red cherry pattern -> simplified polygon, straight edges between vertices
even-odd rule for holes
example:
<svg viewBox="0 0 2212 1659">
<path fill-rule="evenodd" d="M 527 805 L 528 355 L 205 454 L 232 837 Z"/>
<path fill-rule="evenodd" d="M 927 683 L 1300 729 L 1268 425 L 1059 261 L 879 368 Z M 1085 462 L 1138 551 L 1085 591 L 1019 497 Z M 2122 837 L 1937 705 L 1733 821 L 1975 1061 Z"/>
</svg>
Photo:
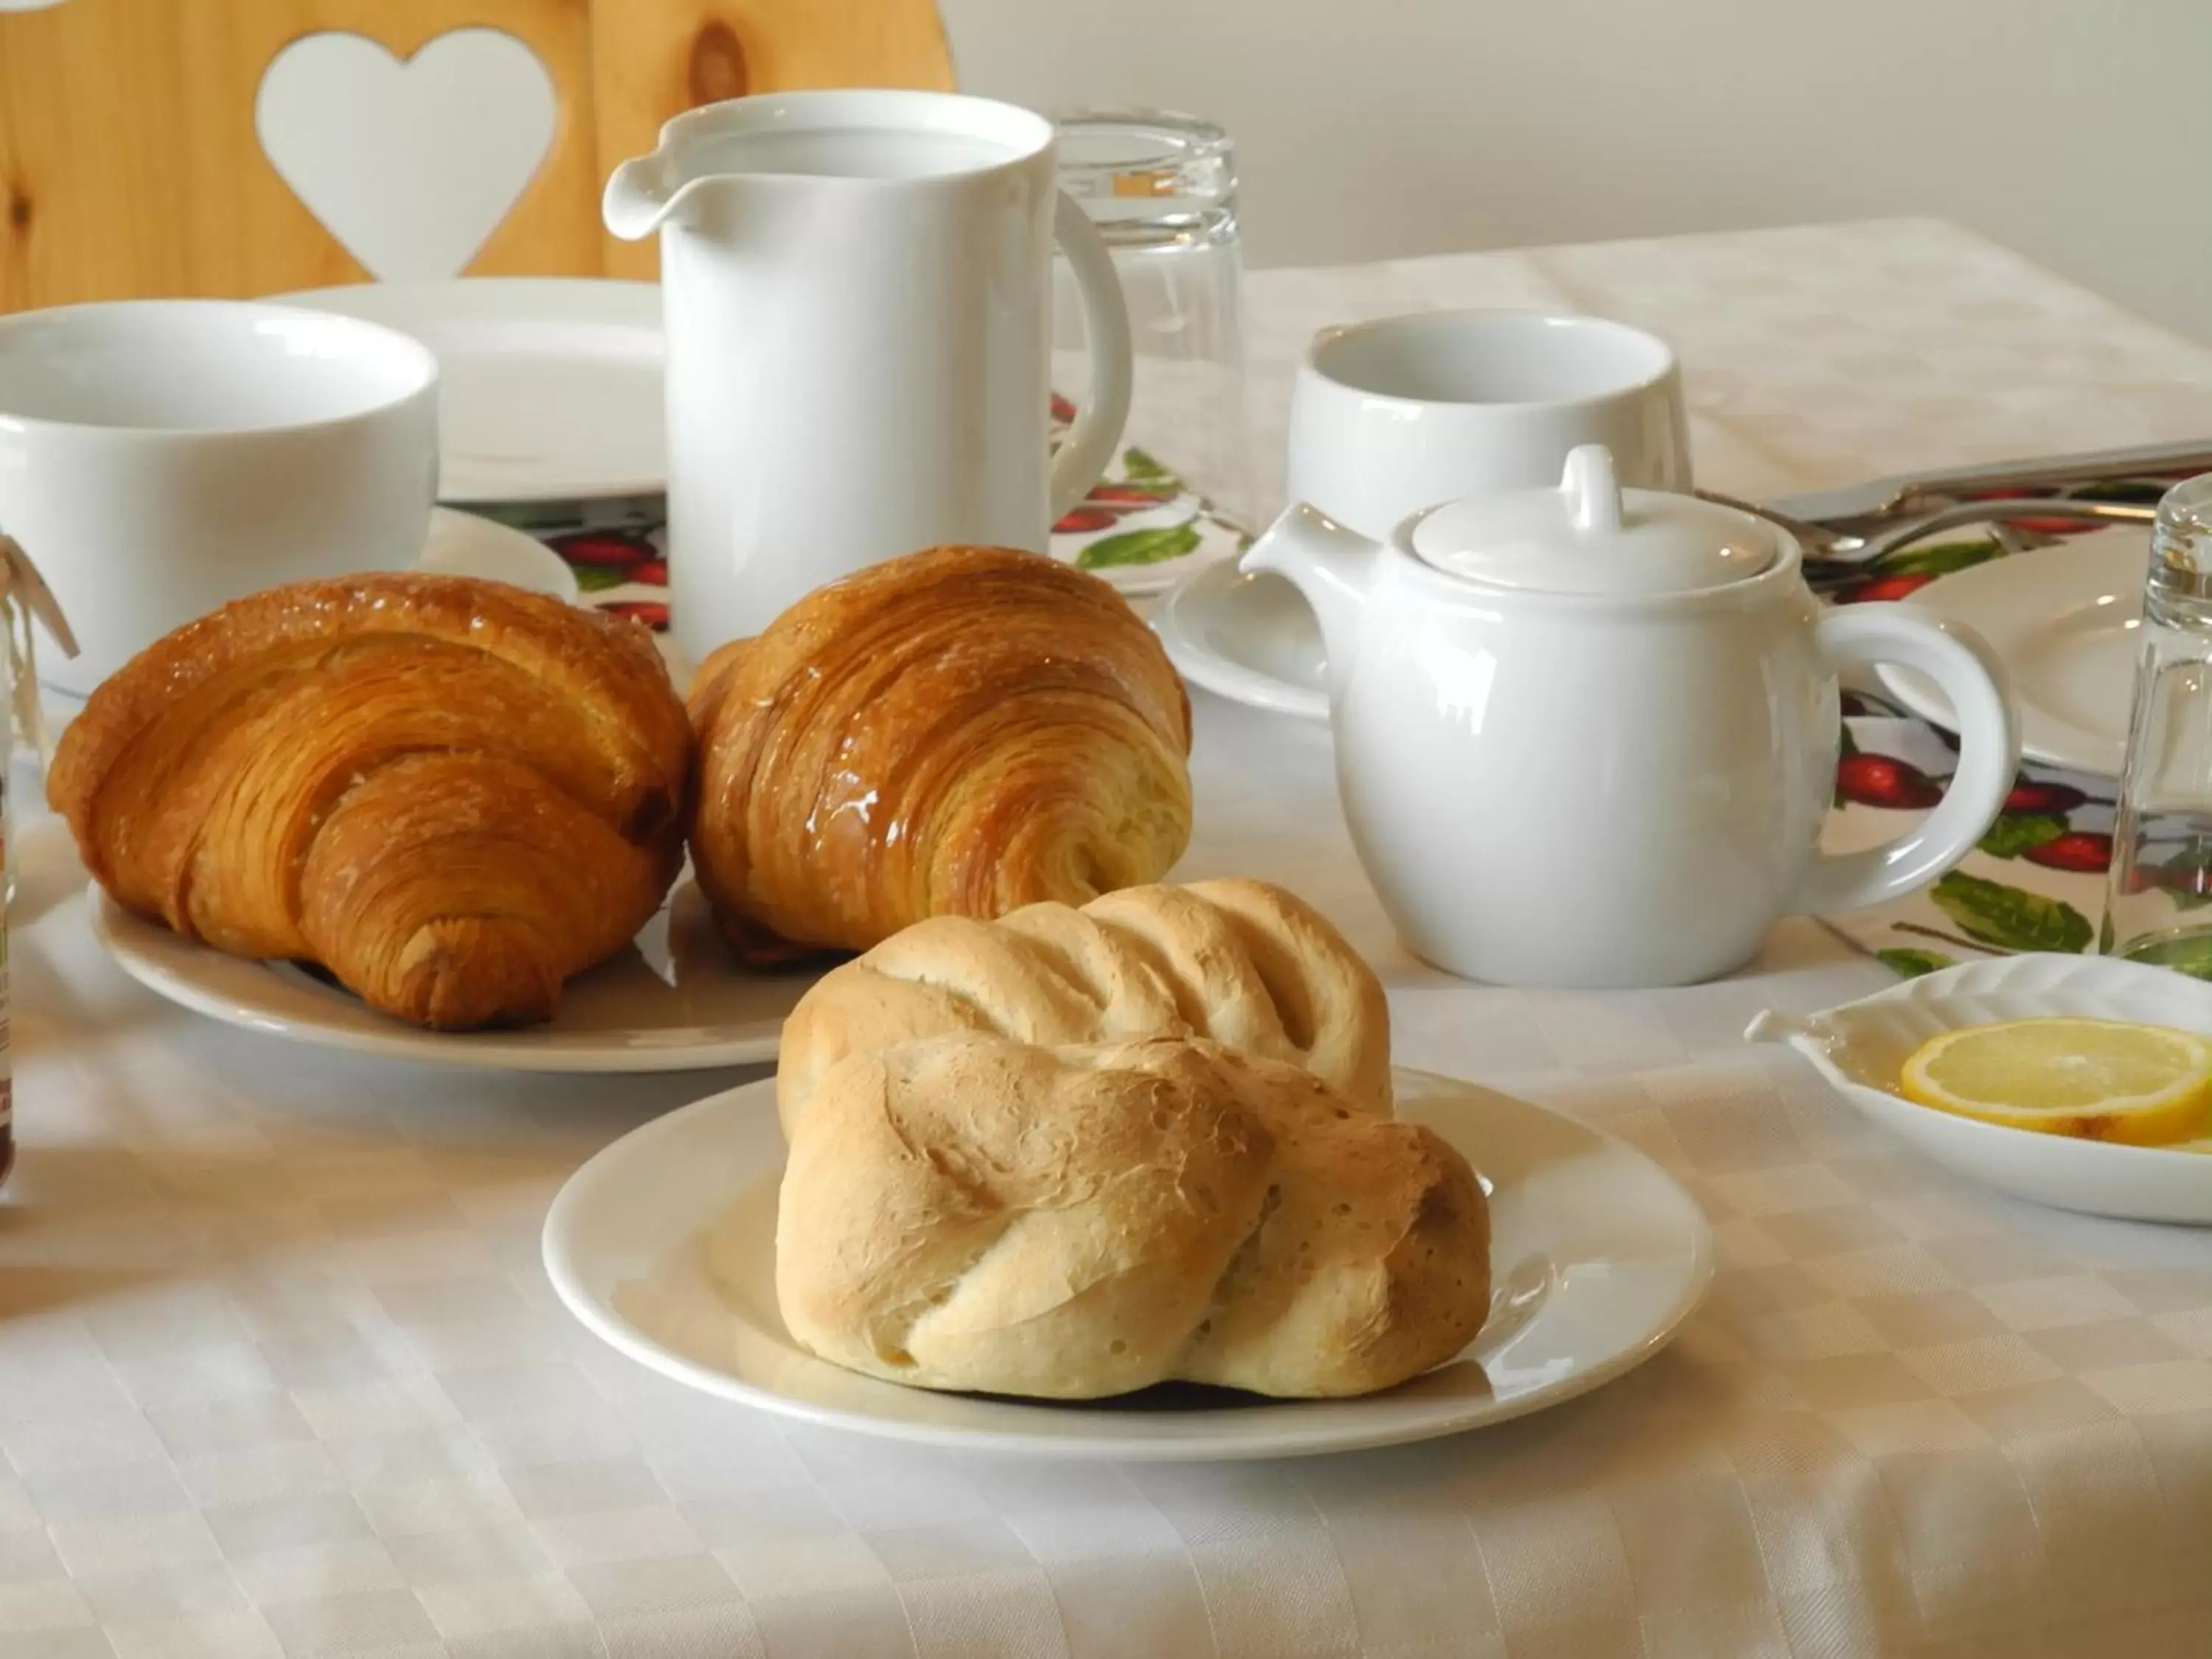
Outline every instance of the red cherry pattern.
<svg viewBox="0 0 2212 1659">
<path fill-rule="evenodd" d="M 2061 817 L 2083 804 L 2088 798 L 2083 791 L 2068 785 L 2022 779 L 2016 782 L 2002 809 L 2007 814 L 2045 814 Z"/>
<path fill-rule="evenodd" d="M 624 568 L 661 560 L 661 554 L 647 538 L 605 532 L 585 532 L 551 538 L 549 544 L 565 559 L 574 564 Z"/>
<path fill-rule="evenodd" d="M 1119 514 L 1110 507 L 1079 506 L 1072 510 L 1054 525 L 1054 532 L 1062 534 L 1085 533 L 1111 527 L 1119 521 Z"/>
<path fill-rule="evenodd" d="M 2025 851 L 2023 856 L 2029 861 L 2045 867 L 2079 873 L 2101 873 L 2109 869 L 2114 842 L 2109 834 L 2074 831 Z"/>
<path fill-rule="evenodd" d="M 1933 574 L 1913 573 L 1880 577 L 1840 598 L 1840 602 L 1851 603 L 1892 601 L 1904 599 L 1936 579 Z"/>
<path fill-rule="evenodd" d="M 1837 769 L 1837 793 L 1843 799 L 1861 805 L 1894 810 L 1918 810 L 1934 806 L 1942 798 L 1942 785 L 1910 764 L 1887 756 L 1862 752 L 1842 756 Z"/>
</svg>

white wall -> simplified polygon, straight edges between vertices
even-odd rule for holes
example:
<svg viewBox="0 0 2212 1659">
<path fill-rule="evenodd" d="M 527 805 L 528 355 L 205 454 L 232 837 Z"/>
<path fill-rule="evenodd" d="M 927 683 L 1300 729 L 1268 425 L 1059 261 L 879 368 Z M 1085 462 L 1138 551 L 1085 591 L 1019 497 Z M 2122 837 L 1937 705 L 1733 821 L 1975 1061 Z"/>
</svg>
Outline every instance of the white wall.
<svg viewBox="0 0 2212 1659">
<path fill-rule="evenodd" d="M 1239 143 L 1248 258 L 1254 265 L 1340 263 L 1395 255 L 1909 213 L 1935 213 L 1960 220 L 2172 327 L 2212 340 L 2212 0 L 942 0 L 963 88 L 1054 111 L 1099 103 L 1186 109 L 1221 122 Z"/>
</svg>

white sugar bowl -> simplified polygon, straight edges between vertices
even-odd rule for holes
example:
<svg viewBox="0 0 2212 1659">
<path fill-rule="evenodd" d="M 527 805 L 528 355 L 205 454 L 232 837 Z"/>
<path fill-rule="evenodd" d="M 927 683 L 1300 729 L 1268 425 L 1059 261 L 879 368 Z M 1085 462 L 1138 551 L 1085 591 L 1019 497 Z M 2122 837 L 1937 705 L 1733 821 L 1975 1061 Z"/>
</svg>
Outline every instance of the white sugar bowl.
<svg viewBox="0 0 2212 1659">
<path fill-rule="evenodd" d="M 1294 505 L 1243 557 L 1243 568 L 1277 572 L 1301 589 L 1322 627 L 1340 798 L 1361 861 L 1407 946 L 1426 961 L 1465 976 L 1521 986 L 1640 987 L 1693 982 L 1741 966 L 1782 915 L 1850 910 L 1893 899 L 1932 881 L 1971 851 L 2001 806 L 2016 770 L 2018 737 L 2001 666 L 1977 636 L 1907 605 L 1866 604 L 1823 613 L 1803 580 L 1796 542 L 1766 520 L 1679 494 L 1619 488 L 1607 450 L 1589 445 L 1570 454 L 1561 486 L 1474 496 L 1417 513 L 1380 544 Z M 1878 848 L 1839 856 L 1818 850 L 1839 748 L 1838 670 L 1881 661 L 1916 668 L 1936 681 L 1959 714 L 1960 763 L 1942 804 L 1911 830 Z"/>
</svg>

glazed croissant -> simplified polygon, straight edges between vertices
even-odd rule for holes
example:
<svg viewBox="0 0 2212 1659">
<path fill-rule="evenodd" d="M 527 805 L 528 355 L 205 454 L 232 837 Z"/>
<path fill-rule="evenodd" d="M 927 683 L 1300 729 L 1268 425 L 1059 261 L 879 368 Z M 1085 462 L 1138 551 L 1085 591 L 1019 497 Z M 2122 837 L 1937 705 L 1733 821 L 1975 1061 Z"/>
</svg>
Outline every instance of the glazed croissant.
<svg viewBox="0 0 2212 1659">
<path fill-rule="evenodd" d="M 815 591 L 788 608 L 760 636 L 724 647 L 704 663 L 690 702 L 699 745 L 699 786 L 690 842 L 699 879 L 723 933 L 741 953 L 762 955 L 789 945 L 862 951 L 926 916 L 994 916 L 1042 899 L 1079 904 L 1104 891 L 1158 878 L 1182 853 L 1191 827 L 1188 697 L 1156 638 L 1107 583 L 1041 556 L 994 548 L 940 547 L 878 565 Z"/>
<path fill-rule="evenodd" d="M 1388 1387 L 1453 1357 L 1484 1324 L 1489 1304 L 1488 1218 L 1485 1194 L 1463 1158 L 1427 1128 L 1389 1120 L 1293 1066 L 1179 1037 L 1054 1050 L 963 1032 L 850 1055 L 824 1075 L 796 1130 L 779 1199 L 776 1289 L 785 1325 L 813 1353 L 852 1370 L 915 1386 L 1061 1398 L 1109 1396 L 1175 1377 L 1286 1396 L 1343 1395 Z M 745 1243 L 716 1237 L 709 1260 L 735 1266 Z"/>
<path fill-rule="evenodd" d="M 1373 971 L 1322 916 L 1285 890 L 1248 879 L 1224 879 L 1117 890 L 1077 909 L 1053 902 L 1028 906 L 992 922 L 947 916 L 920 923 L 827 974 L 802 997 L 782 1030 L 777 1079 L 779 1109 L 787 1139 L 823 1076 L 847 1055 L 914 1037 L 971 1030 L 1054 1047 L 1168 1034 L 1205 1037 L 1247 1054 L 1299 1065 L 1350 1097 L 1388 1115 L 1390 1103 L 1389 1006 Z"/>
<path fill-rule="evenodd" d="M 283 586 L 233 603 L 163 639 L 102 684 L 61 741 L 48 787 L 93 874 L 118 902 L 239 956 L 319 963 L 374 1007 L 429 1027 L 459 1029 L 548 1018 L 565 980 L 619 950 L 655 910 L 679 869 L 690 738 L 684 711 L 643 629 L 501 584 L 419 574 L 355 577 Z"/>
</svg>

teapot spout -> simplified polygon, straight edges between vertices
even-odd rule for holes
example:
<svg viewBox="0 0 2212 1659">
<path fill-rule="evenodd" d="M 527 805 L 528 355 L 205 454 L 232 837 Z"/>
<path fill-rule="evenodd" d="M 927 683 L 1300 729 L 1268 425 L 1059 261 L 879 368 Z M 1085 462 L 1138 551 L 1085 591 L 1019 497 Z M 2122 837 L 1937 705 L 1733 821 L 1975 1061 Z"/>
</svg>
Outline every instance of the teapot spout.
<svg viewBox="0 0 2212 1659">
<path fill-rule="evenodd" d="M 1243 556 L 1239 567 L 1244 573 L 1269 572 L 1284 577 L 1299 590 L 1320 623 L 1332 690 L 1339 689 L 1352 662 L 1381 544 L 1338 523 L 1310 505 L 1300 503 L 1291 506 Z"/>
</svg>

